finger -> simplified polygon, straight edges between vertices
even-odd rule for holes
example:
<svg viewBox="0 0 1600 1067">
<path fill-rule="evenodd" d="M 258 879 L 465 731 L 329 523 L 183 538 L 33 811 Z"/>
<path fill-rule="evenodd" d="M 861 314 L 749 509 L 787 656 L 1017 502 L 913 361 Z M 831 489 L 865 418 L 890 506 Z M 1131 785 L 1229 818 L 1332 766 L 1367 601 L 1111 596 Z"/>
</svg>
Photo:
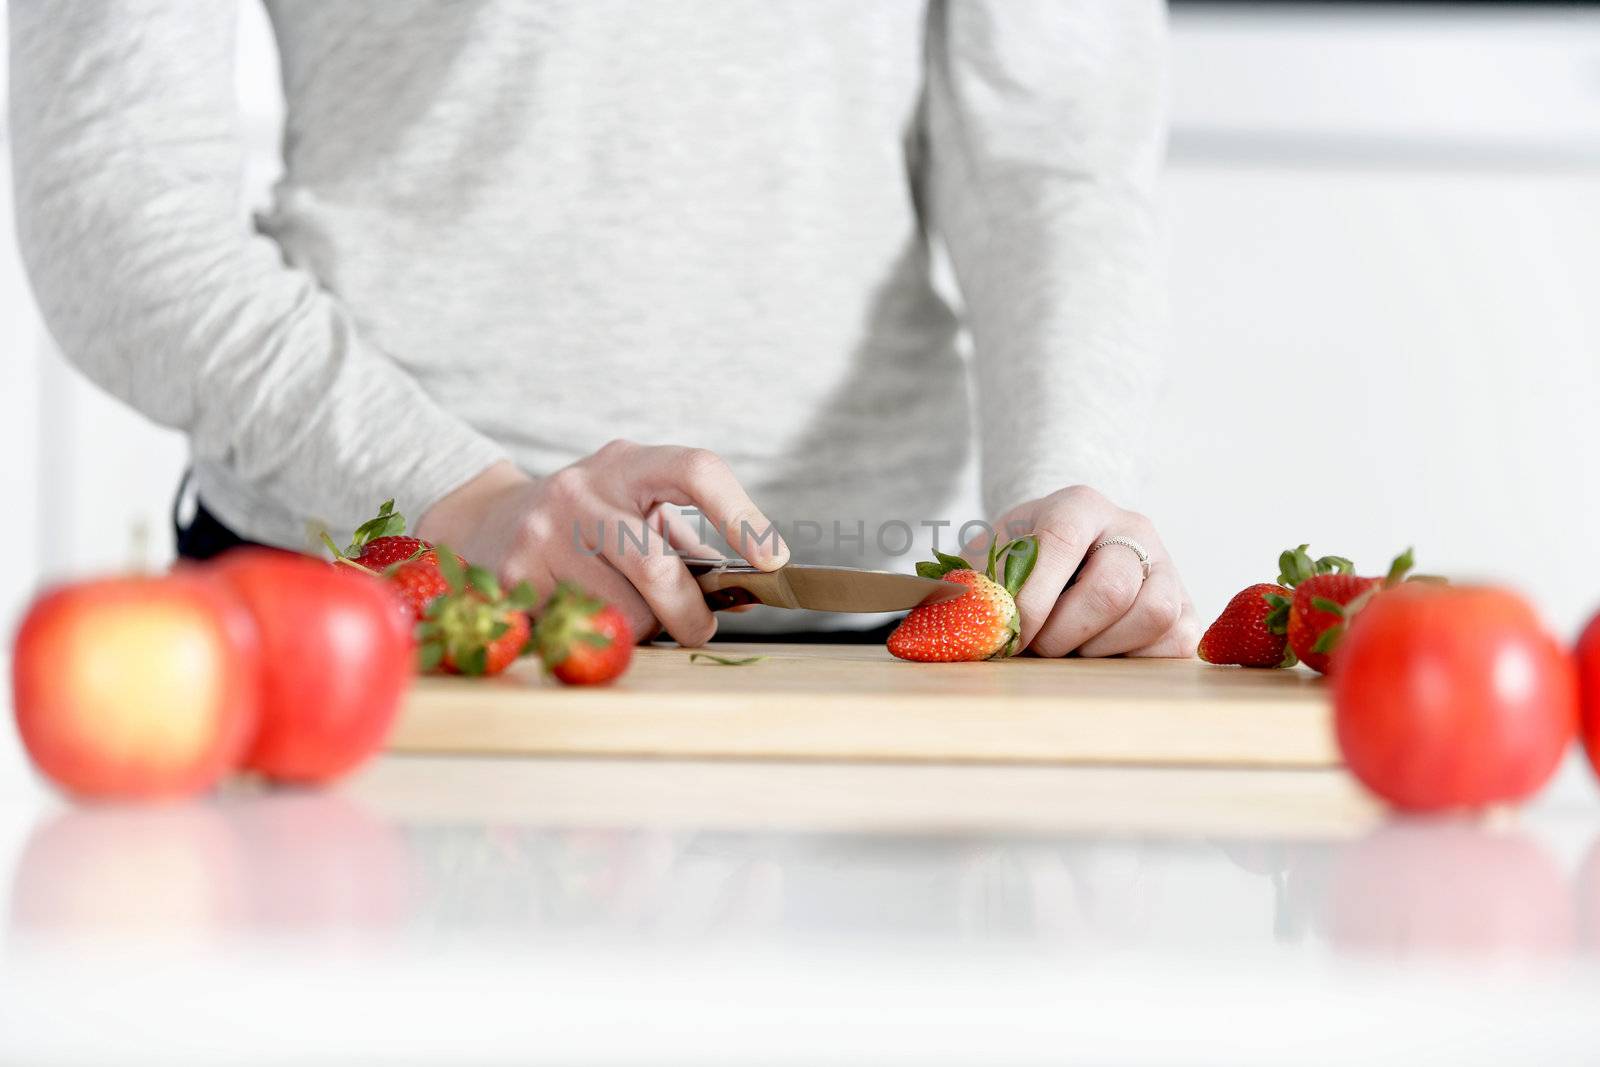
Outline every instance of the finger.
<svg viewBox="0 0 1600 1067">
<path fill-rule="evenodd" d="M 774 570 L 786 564 L 790 555 L 774 524 L 754 504 L 723 459 L 708 450 L 666 446 L 642 448 L 634 459 L 634 470 L 653 498 L 641 504 L 641 511 L 660 503 L 691 504 L 698 508 L 741 557 L 757 569 Z"/>
<path fill-rule="evenodd" d="M 694 526 L 675 512 L 663 506 L 653 510 L 649 517 L 650 527 L 666 539 L 667 543 L 680 555 L 693 558 L 712 559 L 721 557 L 722 551 L 702 541 Z"/>
<path fill-rule="evenodd" d="M 1039 541 L 1039 557 L 1033 571 L 1016 598 L 1021 622 L 1020 636 L 1024 647 L 1032 647 L 1049 622 L 1070 581 L 1083 563 L 1095 534 L 1101 527 L 1097 515 L 1084 515 L 1085 522 L 1040 522 L 1034 535 Z"/>
<path fill-rule="evenodd" d="M 1152 644 L 1170 631 L 1180 619 L 1185 599 L 1181 583 L 1174 568 L 1169 564 L 1159 561 L 1153 564 L 1149 578 L 1143 582 L 1130 609 L 1103 631 L 1083 642 L 1077 650 L 1081 656 L 1096 657 L 1120 655 Z"/>
<path fill-rule="evenodd" d="M 1123 618 L 1134 605 L 1144 580 L 1142 567 L 1137 557 L 1129 550 L 1109 548 L 1090 555 L 1076 582 L 1061 595 L 1029 647 L 1038 655 L 1052 657 L 1067 655 Z"/>
<path fill-rule="evenodd" d="M 694 647 L 704 644 L 715 632 L 717 625 L 699 587 L 680 558 L 666 551 L 666 546 L 659 537 L 650 537 L 645 519 L 617 514 L 608 519 L 604 528 L 619 530 L 618 538 L 607 538 L 601 556 L 626 578 L 644 599 L 656 619 L 679 644 Z M 641 531 L 638 540 L 619 535 L 624 530 Z"/>
<path fill-rule="evenodd" d="M 723 557 L 721 550 L 702 541 L 695 527 L 675 512 L 666 507 L 657 507 L 651 517 L 656 529 L 664 536 L 680 556 L 702 559 L 713 559 Z M 731 614 L 748 612 L 758 605 L 740 604 L 719 609 L 720 614 Z"/>
<path fill-rule="evenodd" d="M 661 626 L 650 606 L 630 581 L 601 557 L 575 552 L 560 560 L 555 570 L 559 579 L 573 582 L 592 595 L 618 609 L 627 621 L 635 642 L 651 638 L 660 632 Z"/>
<path fill-rule="evenodd" d="M 1192 604 L 1186 598 L 1179 620 L 1168 632 L 1151 644 L 1127 653 L 1131 657 L 1168 658 L 1189 659 L 1195 656 L 1200 637 L 1203 632 L 1201 622 Z"/>
</svg>

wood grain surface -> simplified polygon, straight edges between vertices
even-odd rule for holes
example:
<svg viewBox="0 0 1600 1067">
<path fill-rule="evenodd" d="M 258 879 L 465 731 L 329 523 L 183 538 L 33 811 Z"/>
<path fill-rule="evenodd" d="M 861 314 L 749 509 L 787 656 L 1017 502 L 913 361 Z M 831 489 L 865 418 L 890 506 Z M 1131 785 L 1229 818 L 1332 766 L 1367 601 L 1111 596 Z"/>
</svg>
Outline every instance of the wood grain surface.
<svg viewBox="0 0 1600 1067">
<path fill-rule="evenodd" d="M 641 647 L 628 674 L 611 687 L 567 688 L 540 678 L 536 661 L 526 660 L 496 679 L 423 678 L 415 686 L 389 745 L 398 752 L 716 758 L 1324 767 L 1338 764 L 1323 682 L 1305 670 L 1253 671 L 1172 660 L 1048 660 L 1026 657 L 994 663 L 918 664 L 894 660 L 880 646 L 718 645 L 722 656 L 764 655 L 761 662 L 734 667 L 691 661 L 689 649 Z"/>
</svg>

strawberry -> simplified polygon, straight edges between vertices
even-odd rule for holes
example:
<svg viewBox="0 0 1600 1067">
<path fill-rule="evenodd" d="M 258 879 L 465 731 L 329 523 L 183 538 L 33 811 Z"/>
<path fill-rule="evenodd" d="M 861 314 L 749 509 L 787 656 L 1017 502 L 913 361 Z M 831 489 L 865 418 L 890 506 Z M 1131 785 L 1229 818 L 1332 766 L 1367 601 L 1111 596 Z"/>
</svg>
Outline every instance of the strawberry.
<svg viewBox="0 0 1600 1067">
<path fill-rule="evenodd" d="M 320 538 L 332 555 L 334 564 L 348 566 L 391 581 L 399 598 L 407 623 L 421 623 L 430 600 L 448 591 L 448 582 L 439 571 L 437 554 L 428 541 L 404 534 L 405 518 L 394 511 L 394 500 L 388 500 L 381 505 L 377 516 L 358 527 L 349 546 L 341 550 L 324 531 Z M 460 556 L 454 556 L 462 569 L 468 565 Z"/>
<path fill-rule="evenodd" d="M 449 591 L 449 583 L 441 572 L 437 552 L 429 551 L 416 558 L 392 565 L 385 576 L 401 602 L 403 612 L 412 623 L 424 621 L 429 602 Z M 458 566 L 465 568 L 466 562 L 458 556 L 454 558 Z"/>
<path fill-rule="evenodd" d="M 900 659 L 930 662 L 975 661 L 1010 657 L 1020 651 L 1020 621 L 1014 599 L 1034 567 L 1038 552 L 1037 538 L 1027 537 L 999 546 L 998 538 L 992 543 L 985 572 L 977 572 L 963 558 L 935 551 L 936 561 L 917 564 L 918 575 L 966 584 L 971 590 L 958 598 L 913 609 L 888 638 L 888 651 Z M 996 577 L 996 565 L 1003 559 L 1003 582 Z"/>
<path fill-rule="evenodd" d="M 545 668 L 559 680 L 568 685 L 589 685 L 606 683 L 621 675 L 630 662 L 633 646 L 631 629 L 625 617 L 618 609 L 568 583 L 562 583 L 554 591 L 541 612 L 535 631 L 534 641 Z"/>
<path fill-rule="evenodd" d="M 371 570 L 381 572 L 391 567 L 414 560 L 428 552 L 432 547 L 427 541 L 411 536 L 384 536 L 371 541 L 356 558 L 355 562 Z"/>
<path fill-rule="evenodd" d="M 1312 577 L 1295 589 L 1286 627 L 1286 634 L 1291 650 L 1308 666 L 1320 673 L 1328 673 L 1332 652 L 1344 631 L 1348 605 L 1382 585 L 1382 579 L 1348 574 L 1331 574 Z"/>
<path fill-rule="evenodd" d="M 433 556 L 437 571 L 446 583 L 446 591 L 428 601 L 423 621 L 415 629 L 419 641 L 418 666 L 424 672 L 437 669 L 467 675 L 496 675 L 530 649 L 531 624 L 527 613 L 536 601 L 529 583 L 521 582 L 507 594 L 487 569 L 473 565 L 463 567 L 458 556 L 441 546 Z"/>
<path fill-rule="evenodd" d="M 1330 671 L 1332 655 L 1351 617 L 1379 590 L 1402 582 L 1414 564 L 1410 548 L 1394 559 L 1385 578 L 1354 575 L 1352 563 L 1341 557 L 1325 557 L 1314 562 L 1308 557 L 1306 544 L 1280 555 L 1280 583 L 1293 588 L 1292 599 L 1275 605 L 1267 624 L 1277 633 L 1284 634 L 1292 651 L 1303 663 L 1322 674 Z"/>
<path fill-rule="evenodd" d="M 404 534 L 406 526 L 404 517 L 394 511 L 394 501 L 390 499 L 381 505 L 377 516 L 356 529 L 351 544 L 341 553 L 335 553 L 337 559 L 349 558 L 369 570 L 381 572 L 394 565 L 415 558 L 432 547 L 426 540 Z"/>
<path fill-rule="evenodd" d="M 1296 663 L 1296 654 L 1288 648 L 1287 634 L 1273 632 L 1266 623 L 1280 601 L 1287 601 L 1285 588 L 1272 582 L 1251 586 L 1235 595 L 1202 637 L 1198 649 L 1199 657 L 1207 663 L 1266 668 L 1289 667 Z"/>
</svg>

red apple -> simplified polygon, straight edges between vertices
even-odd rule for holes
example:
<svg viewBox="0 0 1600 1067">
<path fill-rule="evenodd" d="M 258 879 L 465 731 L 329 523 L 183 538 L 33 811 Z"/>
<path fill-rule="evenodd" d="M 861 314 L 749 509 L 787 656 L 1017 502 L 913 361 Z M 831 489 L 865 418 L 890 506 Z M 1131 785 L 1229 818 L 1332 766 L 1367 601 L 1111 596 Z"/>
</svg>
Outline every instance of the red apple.
<svg viewBox="0 0 1600 1067">
<path fill-rule="evenodd" d="M 244 759 L 244 766 L 278 781 L 305 783 L 326 782 L 351 770 L 381 746 L 398 711 L 412 674 L 413 644 L 402 619 L 395 613 L 391 590 L 381 580 L 306 557 L 264 549 L 231 551 L 210 569 L 214 580 L 239 594 L 256 620 L 262 649 L 261 712 L 258 731 Z"/>
<path fill-rule="evenodd" d="M 214 584 L 187 573 L 163 577 L 125 577 L 71 584 L 46 592 L 32 604 L 16 637 L 12 663 L 14 710 L 22 742 L 38 768 L 66 791 L 85 797 L 137 799 L 188 795 L 207 789 L 235 764 L 253 735 L 256 723 L 258 654 L 251 619 L 238 599 Z"/>
</svg>

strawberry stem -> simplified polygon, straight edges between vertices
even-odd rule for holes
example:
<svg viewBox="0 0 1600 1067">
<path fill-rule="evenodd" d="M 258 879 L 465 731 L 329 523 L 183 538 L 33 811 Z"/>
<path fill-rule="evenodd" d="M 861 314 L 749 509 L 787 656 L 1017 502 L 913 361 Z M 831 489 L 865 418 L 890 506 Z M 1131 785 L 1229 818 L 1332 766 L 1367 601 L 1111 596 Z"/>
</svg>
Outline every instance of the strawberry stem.
<svg viewBox="0 0 1600 1067">
<path fill-rule="evenodd" d="M 727 666 L 740 666 L 752 664 L 765 660 L 767 656 L 759 655 L 744 657 L 728 657 L 706 652 L 692 652 L 689 657 L 689 663 L 704 662 Z"/>
</svg>

